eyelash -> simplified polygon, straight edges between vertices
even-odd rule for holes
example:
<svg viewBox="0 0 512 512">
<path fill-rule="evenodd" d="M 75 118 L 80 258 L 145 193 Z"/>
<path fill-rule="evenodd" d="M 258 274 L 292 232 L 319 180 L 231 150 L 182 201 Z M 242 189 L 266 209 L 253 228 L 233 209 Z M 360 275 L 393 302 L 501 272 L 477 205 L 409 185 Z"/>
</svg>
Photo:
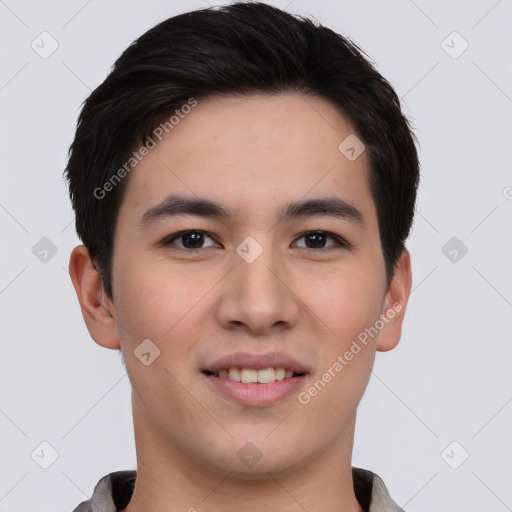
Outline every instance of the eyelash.
<svg viewBox="0 0 512 512">
<path fill-rule="evenodd" d="M 340 237 L 330 232 L 321 230 L 310 230 L 312 231 L 307 231 L 298 236 L 296 240 L 303 238 L 308 235 L 317 234 L 322 234 L 327 236 L 327 238 L 332 238 L 336 243 L 338 247 L 347 249 L 350 248 L 350 244 Z M 202 230 L 185 230 L 173 234 L 165 238 L 162 243 L 163 246 L 170 246 L 174 240 L 178 239 L 184 235 L 190 233 L 200 233 L 204 234 L 215 241 L 214 237 L 207 232 Z M 179 247 L 176 249 L 191 252 L 197 252 L 210 248 L 208 247 L 202 247 L 197 249 L 183 248 Z M 323 252 L 332 249 L 332 247 L 314 249 L 316 248 L 301 247 L 301 249 L 306 249 L 318 252 Z"/>
</svg>

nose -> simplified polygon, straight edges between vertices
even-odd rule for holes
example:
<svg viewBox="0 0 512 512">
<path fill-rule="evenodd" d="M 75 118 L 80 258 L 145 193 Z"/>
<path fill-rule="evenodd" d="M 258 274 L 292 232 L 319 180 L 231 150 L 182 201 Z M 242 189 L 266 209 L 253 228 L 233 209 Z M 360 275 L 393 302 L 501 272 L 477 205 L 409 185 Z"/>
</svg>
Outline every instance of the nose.
<svg viewBox="0 0 512 512">
<path fill-rule="evenodd" d="M 259 256 L 253 261 L 249 262 L 235 253 L 233 257 L 233 268 L 225 277 L 221 283 L 219 303 L 216 312 L 217 320 L 222 327 L 226 329 L 237 330 L 256 335 L 263 335 L 277 333 L 296 324 L 300 316 L 300 303 L 293 291 L 292 275 L 278 254 L 270 248 L 265 248 Z"/>
</svg>

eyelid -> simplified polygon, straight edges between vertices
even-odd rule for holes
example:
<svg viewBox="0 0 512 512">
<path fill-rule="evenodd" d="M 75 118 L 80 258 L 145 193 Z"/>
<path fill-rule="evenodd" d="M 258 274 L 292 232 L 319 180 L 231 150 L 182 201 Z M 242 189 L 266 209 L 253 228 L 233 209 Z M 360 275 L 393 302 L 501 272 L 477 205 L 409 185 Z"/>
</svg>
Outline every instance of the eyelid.
<svg viewBox="0 0 512 512">
<path fill-rule="evenodd" d="M 173 240 L 178 239 L 183 235 L 189 233 L 201 233 L 210 238 L 216 243 L 219 243 L 212 234 L 206 231 L 198 229 L 186 229 L 172 234 L 167 236 L 162 240 L 161 245 L 166 246 L 170 245 Z M 208 248 L 209 247 L 204 247 L 197 249 L 192 249 L 182 248 L 178 247 L 177 249 L 190 252 L 197 252 Z"/>
<path fill-rule="evenodd" d="M 305 231 L 296 237 L 295 240 L 300 239 L 309 234 L 318 233 L 326 235 L 326 237 L 334 239 L 337 243 L 339 247 L 347 248 L 347 249 L 351 248 L 351 244 L 350 244 L 342 237 L 336 234 L 326 230 L 316 229 L 312 229 L 314 230 L 309 230 Z M 326 251 L 330 248 L 325 248 L 313 249 L 305 247 L 301 247 L 301 249 L 306 249 L 311 250 L 317 252 Z"/>
</svg>

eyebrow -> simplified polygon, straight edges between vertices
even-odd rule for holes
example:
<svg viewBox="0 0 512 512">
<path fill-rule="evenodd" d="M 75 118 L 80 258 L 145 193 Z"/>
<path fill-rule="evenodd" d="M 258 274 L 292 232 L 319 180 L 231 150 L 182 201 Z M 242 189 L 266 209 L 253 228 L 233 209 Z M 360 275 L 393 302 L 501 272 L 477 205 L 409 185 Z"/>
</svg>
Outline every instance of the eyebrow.
<svg viewBox="0 0 512 512">
<path fill-rule="evenodd" d="M 160 203 L 146 211 L 137 223 L 141 227 L 146 227 L 160 219 L 186 215 L 190 215 L 227 220 L 235 218 L 235 212 L 227 206 L 204 197 L 193 197 L 171 194 Z M 357 224 L 363 228 L 367 228 L 363 216 L 357 208 L 340 197 L 322 197 L 287 203 L 277 210 L 277 222 L 284 222 L 296 218 L 308 216 L 326 216 L 345 219 Z"/>
</svg>

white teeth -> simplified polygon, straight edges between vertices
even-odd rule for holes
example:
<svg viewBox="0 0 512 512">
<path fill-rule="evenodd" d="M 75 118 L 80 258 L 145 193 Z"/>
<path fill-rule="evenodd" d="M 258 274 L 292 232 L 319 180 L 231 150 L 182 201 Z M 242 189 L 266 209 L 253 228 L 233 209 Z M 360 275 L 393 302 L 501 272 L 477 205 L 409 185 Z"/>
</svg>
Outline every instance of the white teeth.
<svg viewBox="0 0 512 512">
<path fill-rule="evenodd" d="M 245 369 L 241 369 L 240 377 L 242 383 L 254 383 L 258 382 L 258 370 L 252 369 L 247 369 L 243 368 Z"/>
<path fill-rule="evenodd" d="M 233 381 L 245 383 L 256 383 L 256 382 L 264 384 L 282 380 L 286 378 L 290 378 L 294 375 L 294 370 L 287 370 L 281 367 L 277 368 L 273 368 L 271 367 L 259 370 L 247 368 L 238 368 L 234 367 L 227 370 L 220 370 L 216 375 L 220 378 L 228 378 Z"/>
<path fill-rule="evenodd" d="M 266 368 L 268 369 L 264 369 L 258 370 L 257 375 L 257 379 L 259 383 L 270 383 L 275 382 L 276 379 L 275 372 L 274 368 Z"/>
<path fill-rule="evenodd" d="M 241 381 L 240 376 L 240 370 L 237 368 L 230 368 L 228 371 L 230 381 L 231 380 L 240 382 Z"/>
<path fill-rule="evenodd" d="M 285 378 L 286 374 L 286 370 L 283 368 L 276 368 L 275 371 L 275 376 L 276 380 L 282 380 Z"/>
</svg>

